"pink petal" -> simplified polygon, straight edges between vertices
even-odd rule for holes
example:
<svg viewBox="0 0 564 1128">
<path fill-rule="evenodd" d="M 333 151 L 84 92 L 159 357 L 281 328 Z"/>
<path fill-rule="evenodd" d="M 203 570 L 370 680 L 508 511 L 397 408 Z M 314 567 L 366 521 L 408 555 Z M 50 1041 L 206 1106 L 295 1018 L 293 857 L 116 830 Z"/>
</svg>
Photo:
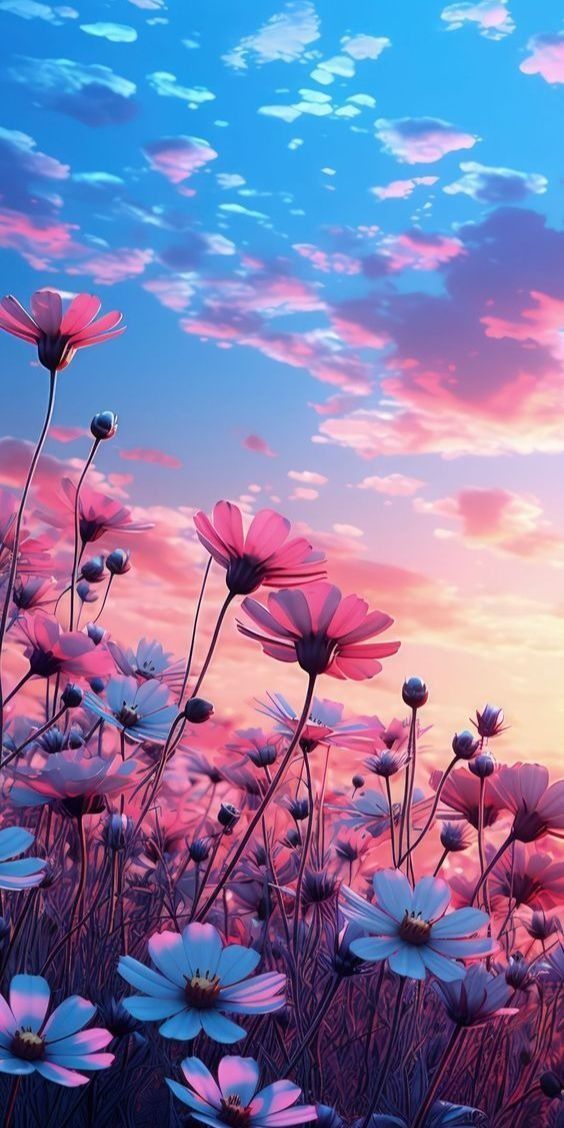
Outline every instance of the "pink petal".
<svg viewBox="0 0 564 1128">
<path fill-rule="evenodd" d="M 242 556 L 244 552 L 244 536 L 241 512 L 238 507 L 227 501 L 220 501 L 214 506 L 213 515 L 213 521 L 217 532 L 233 556 Z"/>
<path fill-rule="evenodd" d="M 62 318 L 60 330 L 63 335 L 68 336 L 78 333 L 90 325 L 98 313 L 101 306 L 100 300 L 94 295 L 84 293 L 76 296 L 71 303 Z"/>
<path fill-rule="evenodd" d="M 34 318 L 42 331 L 49 337 L 56 337 L 60 330 L 62 314 L 62 303 L 60 295 L 57 291 L 49 290 L 40 290 L 33 294 L 31 300 L 31 307 Z"/>
</svg>

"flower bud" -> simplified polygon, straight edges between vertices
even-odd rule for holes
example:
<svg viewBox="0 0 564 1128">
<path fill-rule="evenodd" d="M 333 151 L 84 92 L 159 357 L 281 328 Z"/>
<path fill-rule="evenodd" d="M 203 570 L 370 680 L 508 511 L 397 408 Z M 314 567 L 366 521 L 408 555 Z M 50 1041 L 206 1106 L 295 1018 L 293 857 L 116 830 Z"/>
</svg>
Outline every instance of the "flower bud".
<svg viewBox="0 0 564 1128">
<path fill-rule="evenodd" d="M 352 785 L 355 790 L 357 790 L 363 787 L 365 783 L 365 778 L 360 774 L 355 774 L 352 778 Z"/>
<path fill-rule="evenodd" d="M 203 838 L 197 838 L 189 845 L 188 850 L 190 858 L 194 863 L 199 864 L 207 860 L 209 856 L 210 848 L 208 840 Z"/>
<path fill-rule="evenodd" d="M 515 952 L 509 959 L 508 964 L 505 970 L 505 981 L 514 989 L 525 989 L 532 981 L 532 976 L 528 962 L 520 952 Z"/>
<path fill-rule="evenodd" d="M 99 645 L 104 639 L 106 632 L 104 628 L 94 623 L 89 623 L 87 626 L 87 633 L 89 638 L 95 645 Z"/>
<path fill-rule="evenodd" d="M 193 724 L 198 724 L 205 723 L 214 714 L 214 708 L 212 704 L 201 698 L 189 698 L 184 707 L 184 716 L 187 721 Z"/>
<path fill-rule="evenodd" d="M 84 694 L 81 687 L 73 683 L 68 683 L 62 693 L 61 698 L 61 704 L 67 709 L 78 708 L 82 703 Z"/>
<path fill-rule="evenodd" d="M 104 679 L 98 677 L 94 677 L 90 680 L 89 684 L 93 692 L 97 694 L 101 694 L 103 692 L 105 685 Z"/>
<path fill-rule="evenodd" d="M 441 829 L 440 838 L 441 843 L 444 849 L 450 852 L 458 852 L 467 849 L 470 844 L 465 828 L 462 824 L 450 822 L 446 822 Z"/>
<path fill-rule="evenodd" d="M 306 820 L 309 814 L 310 806 L 308 798 L 304 798 L 300 799 L 290 799 L 288 803 L 288 809 L 293 819 L 297 822 Z"/>
<path fill-rule="evenodd" d="M 495 761 L 491 755 L 486 752 L 482 752 L 468 763 L 469 770 L 477 777 L 481 779 L 485 779 L 494 773 L 496 766 Z"/>
<path fill-rule="evenodd" d="M 414 710 L 424 706 L 428 699 L 428 691 L 426 685 L 420 678 L 414 676 L 406 679 L 402 688 L 402 697 L 405 704 Z"/>
<path fill-rule="evenodd" d="M 67 742 L 69 749 L 73 749 L 76 750 L 84 745 L 84 736 L 82 728 L 78 725 L 73 725 L 67 735 Z"/>
<path fill-rule="evenodd" d="M 80 576 L 89 583 L 98 583 L 103 579 L 105 566 L 105 557 L 102 555 L 86 560 L 81 567 Z"/>
<path fill-rule="evenodd" d="M 125 574 L 131 569 L 130 558 L 130 551 L 118 548 L 112 551 L 108 556 L 106 560 L 106 567 L 112 576 Z"/>
<path fill-rule="evenodd" d="M 117 414 L 111 411 L 104 411 L 96 414 L 91 421 L 90 428 L 93 437 L 99 441 L 110 439 L 114 437 L 117 431 L 118 425 L 118 418 Z"/>
<path fill-rule="evenodd" d="M 301 840 L 300 835 L 296 827 L 290 827 L 287 831 L 285 838 L 286 843 L 291 849 L 296 848 L 300 844 Z"/>
<path fill-rule="evenodd" d="M 240 811 L 232 804 L 227 802 L 223 802 L 220 807 L 217 818 L 219 823 L 223 827 L 226 834 L 231 833 L 240 818 Z"/>
<path fill-rule="evenodd" d="M 452 741 L 452 749 L 456 758 L 470 761 L 476 754 L 480 746 L 479 740 L 474 737 L 473 733 L 468 730 L 465 730 L 460 733 L 455 734 Z"/>
<path fill-rule="evenodd" d="M 544 1095 L 550 1099 L 562 1099 L 563 1091 L 563 1086 L 561 1080 L 554 1071 L 546 1071 L 540 1076 L 539 1081 L 540 1088 Z"/>
<path fill-rule="evenodd" d="M 91 588 L 90 584 L 85 580 L 80 580 L 76 587 L 77 594 L 82 603 L 92 603 L 97 601 L 97 595 Z"/>
<path fill-rule="evenodd" d="M 131 838 L 133 830 L 133 824 L 132 819 L 128 817 L 123 813 L 114 812 L 109 815 L 105 822 L 103 830 L 103 837 L 105 844 L 109 850 L 118 851 L 124 850 L 128 844 Z"/>
<path fill-rule="evenodd" d="M 503 730 L 504 713 L 502 708 L 487 703 L 482 712 L 476 711 L 476 721 L 472 721 L 477 729 L 480 736 L 485 739 L 493 738 Z"/>
<path fill-rule="evenodd" d="M 264 768 L 272 765 L 276 761 L 277 755 L 276 745 L 266 744 L 258 747 L 249 749 L 247 753 L 248 757 L 255 766 Z"/>
</svg>

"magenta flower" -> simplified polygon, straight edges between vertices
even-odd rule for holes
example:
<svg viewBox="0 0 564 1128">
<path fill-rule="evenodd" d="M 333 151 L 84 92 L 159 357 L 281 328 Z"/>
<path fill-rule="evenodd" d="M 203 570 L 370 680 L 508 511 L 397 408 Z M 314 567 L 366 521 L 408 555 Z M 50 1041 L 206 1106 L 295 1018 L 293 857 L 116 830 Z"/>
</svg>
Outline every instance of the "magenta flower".
<svg viewBox="0 0 564 1128">
<path fill-rule="evenodd" d="M 113 311 L 96 320 L 101 304 L 98 298 L 89 294 L 77 295 L 64 313 L 60 293 L 47 289 L 36 291 L 31 298 L 32 317 L 13 296 L 9 295 L 0 300 L 0 328 L 17 337 L 37 346 L 40 363 L 51 371 L 64 369 L 72 360 L 77 350 L 108 340 L 124 332 L 126 327 L 117 328 L 122 318 L 121 312 Z"/>
<path fill-rule="evenodd" d="M 492 870 L 489 881 L 490 900 L 494 906 L 506 909 L 510 901 L 515 908 L 526 905 L 539 909 L 544 908 L 556 908 L 564 902 L 564 861 L 555 861 L 551 855 L 519 842 L 514 842 L 512 849 L 502 856 Z"/>
<path fill-rule="evenodd" d="M 175 1096 L 191 1110 L 192 1118 L 213 1128 L 223 1128 L 226 1124 L 235 1128 L 273 1128 L 282 1126 L 299 1125 L 318 1119 L 316 1109 L 311 1105 L 296 1105 L 302 1089 L 288 1080 L 279 1080 L 258 1091 L 259 1077 L 259 1066 L 254 1059 L 227 1055 L 220 1061 L 217 1074 L 217 1083 L 203 1062 L 196 1057 L 186 1058 L 180 1065 L 189 1088 L 167 1078 L 167 1083 Z"/>
<path fill-rule="evenodd" d="M 106 675 L 111 671 L 113 662 L 105 646 L 96 646 L 87 634 L 77 631 L 63 631 L 56 617 L 39 611 L 33 614 L 24 614 L 18 620 L 18 627 L 26 642 L 24 653 L 29 662 L 29 675 L 45 678 L 60 674 L 76 677 L 92 678 Z"/>
<path fill-rule="evenodd" d="M 67 1087 L 75 1087 L 86 1083 L 89 1078 L 78 1070 L 101 1070 L 112 1064 L 115 1055 L 108 1053 L 98 1053 L 112 1041 L 112 1034 L 104 1028 L 83 1029 L 95 1014 L 97 1008 L 86 999 L 76 995 L 62 1001 L 46 1020 L 50 997 L 50 986 L 42 976 L 22 974 L 13 977 L 10 984 L 9 1005 L 0 994 L 0 1072 L 17 1075 L 29 1074 L 36 1072 L 46 1079 Z"/>
<path fill-rule="evenodd" d="M 441 792 L 441 803 L 463 817 L 469 824 L 478 830 L 481 787 L 481 781 L 464 768 L 452 771 Z M 488 778 L 484 780 L 484 800 L 483 823 L 484 827 L 492 826 L 497 820 L 502 810 L 504 805 L 494 787 L 493 781 Z M 436 790 L 444 774 L 439 770 L 434 770 L 430 776 L 431 787 Z"/>
<path fill-rule="evenodd" d="M 368 639 L 383 632 L 394 623 L 389 616 L 379 611 L 368 612 L 368 604 L 356 595 L 342 596 L 338 588 L 322 581 L 295 591 L 283 591 L 269 595 L 267 608 L 254 599 L 243 599 L 242 607 L 254 624 L 261 629 L 257 631 L 239 622 L 238 627 L 241 633 L 259 642 L 266 654 L 283 662 L 297 662 L 311 677 L 325 673 L 340 679 L 361 680 L 372 677 L 382 669 L 380 659 L 396 653 L 400 646 L 399 642 L 362 644 Z"/>
<path fill-rule="evenodd" d="M 230 502 L 220 501 L 214 507 L 212 521 L 201 511 L 195 515 L 194 521 L 199 539 L 213 558 L 226 569 L 226 582 L 231 595 L 246 595 L 261 587 L 290 588 L 325 578 L 324 554 L 313 551 L 312 546 L 305 537 L 288 539 L 291 526 L 289 521 L 273 510 L 265 509 L 256 514 L 245 537 L 241 510 Z"/>
<path fill-rule="evenodd" d="M 473 908 L 464 908 L 446 914 L 451 894 L 446 882 L 436 877 L 422 877 L 412 889 L 408 880 L 398 869 L 378 871 L 373 877 L 374 903 L 369 903 L 348 887 L 343 887 L 344 900 L 343 911 L 347 919 L 372 934 L 352 941 L 350 947 L 354 955 L 369 961 L 388 960 L 390 968 L 398 974 L 409 978 L 424 979 L 427 971 L 447 982 L 464 979 L 466 968 L 456 961 L 488 955 L 496 949 L 496 943 L 490 938 L 479 938 L 473 935 L 489 921 L 488 914 Z"/>
<path fill-rule="evenodd" d="M 154 934 L 148 942 L 149 953 L 157 971 L 129 956 L 120 957 L 118 971 L 128 983 L 145 993 L 124 999 L 124 1006 L 134 1018 L 152 1021 L 166 1019 L 158 1029 L 164 1037 L 190 1041 L 202 1030 L 216 1042 L 231 1043 L 239 1040 L 245 1035 L 245 1029 L 226 1017 L 224 1012 L 239 1014 L 264 1014 L 280 1010 L 284 1005 L 285 977 L 275 971 L 249 978 L 260 960 L 260 953 L 237 944 L 223 945 L 220 935 L 212 925 L 193 923 L 186 926 L 180 934 L 167 931 Z"/>
<path fill-rule="evenodd" d="M 114 498 L 90 487 L 87 483 L 83 483 L 80 489 L 79 500 L 79 527 L 80 539 L 83 544 L 93 543 L 109 532 L 118 532 L 135 533 L 147 530 L 153 527 L 151 523 L 133 521 L 130 510 Z M 59 528 L 66 528 L 74 511 L 76 488 L 73 482 L 68 478 L 63 478 L 61 485 L 63 491 L 62 510 L 45 512 L 41 515 L 50 524 Z"/>
<path fill-rule="evenodd" d="M 533 763 L 517 763 L 510 766 L 503 766 L 497 775 L 492 787 L 503 807 L 513 813 L 514 819 L 511 834 L 514 839 L 521 842 L 529 842 L 534 841 L 546 835 L 552 835 L 560 838 L 564 837 L 564 779 L 549 786 L 549 773 L 546 767 Z"/>
</svg>

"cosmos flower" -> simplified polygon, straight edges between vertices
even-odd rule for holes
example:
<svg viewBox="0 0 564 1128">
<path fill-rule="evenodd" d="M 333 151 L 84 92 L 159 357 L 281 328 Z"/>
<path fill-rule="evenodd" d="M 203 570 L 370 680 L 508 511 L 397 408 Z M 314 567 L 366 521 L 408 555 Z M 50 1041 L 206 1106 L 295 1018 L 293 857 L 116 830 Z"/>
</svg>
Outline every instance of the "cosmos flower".
<svg viewBox="0 0 564 1128">
<path fill-rule="evenodd" d="M 308 540 L 302 537 L 288 540 L 291 525 L 287 519 L 270 509 L 260 510 L 253 519 L 245 537 L 241 512 L 238 507 L 227 501 L 220 501 L 214 506 L 212 521 L 201 511 L 195 515 L 194 521 L 199 539 L 216 562 L 226 569 L 226 583 L 231 594 L 247 595 L 260 587 L 289 588 L 324 578 L 326 574 L 323 553 L 314 552 Z"/>
<path fill-rule="evenodd" d="M 477 830 L 479 823 L 480 791 L 480 780 L 463 767 L 451 772 L 441 791 L 441 803 L 459 814 L 472 826 Z M 503 809 L 503 802 L 493 787 L 492 779 L 485 779 L 484 784 L 484 828 L 494 825 Z M 441 770 L 434 770 L 430 776 L 430 786 L 436 790 L 443 776 Z"/>
<path fill-rule="evenodd" d="M 133 784 L 132 777 L 137 767 L 136 761 L 130 759 L 124 762 L 117 756 L 107 758 L 99 755 L 90 755 L 82 748 L 71 749 L 50 755 L 41 766 L 19 764 L 14 772 L 14 781 L 9 793 L 10 800 L 16 807 L 35 806 L 56 802 L 70 815 L 100 811 L 104 808 L 103 797 L 122 791 Z"/>
<path fill-rule="evenodd" d="M 112 640 L 108 641 L 108 648 L 119 670 L 128 677 L 134 677 L 141 681 L 155 679 L 166 684 L 172 691 L 179 691 L 182 684 L 184 672 L 184 661 L 171 662 L 171 653 L 164 650 L 163 645 L 156 640 L 149 641 L 143 637 L 138 644 L 136 650 L 129 648 L 125 649 Z"/>
<path fill-rule="evenodd" d="M 35 857 L 21 858 L 16 860 L 12 860 L 30 847 L 35 840 L 35 836 L 26 829 L 18 827 L 6 827 L 0 830 L 0 889 L 9 890 L 21 890 L 37 886 L 41 882 L 46 866 L 45 860 Z"/>
<path fill-rule="evenodd" d="M 203 1062 L 196 1057 L 186 1058 L 180 1065 L 189 1088 L 167 1078 L 167 1083 L 175 1096 L 190 1109 L 193 1119 L 216 1128 L 230 1125 L 234 1128 L 273 1128 L 281 1126 L 299 1125 L 317 1119 L 316 1108 L 311 1105 L 296 1105 L 302 1090 L 289 1080 L 279 1080 L 258 1092 L 260 1069 L 255 1059 L 227 1055 L 219 1063 L 217 1074 L 217 1083 Z"/>
<path fill-rule="evenodd" d="M 133 521 L 130 510 L 113 497 L 95 489 L 83 482 L 80 489 L 79 500 L 79 533 L 82 544 L 93 543 L 109 532 L 118 532 L 135 533 L 147 530 L 153 527 L 151 523 Z M 70 478 L 63 478 L 61 483 L 62 495 L 57 509 L 42 512 L 41 517 L 49 524 L 66 530 L 74 512 L 76 488 Z"/>
<path fill-rule="evenodd" d="M 95 321 L 101 307 L 99 299 L 93 295 L 83 293 L 76 296 L 63 314 L 61 295 L 55 290 L 45 289 L 34 292 L 31 299 L 32 317 L 13 296 L 9 295 L 0 300 L 0 328 L 25 341 L 36 345 L 40 363 L 51 371 L 64 369 L 72 360 L 77 350 L 108 340 L 124 332 L 126 326 L 118 327 L 123 315 L 114 310 Z"/>
<path fill-rule="evenodd" d="M 257 767 L 267 767 L 274 763 L 278 754 L 278 748 L 282 738 L 277 733 L 274 737 L 270 737 L 260 728 L 250 728 L 245 730 L 236 730 L 234 739 L 229 741 L 226 745 L 226 750 L 246 757 Z"/>
<path fill-rule="evenodd" d="M 168 687 L 155 679 L 144 682 L 140 684 L 135 677 L 114 677 L 105 686 L 105 700 L 93 692 L 86 692 L 84 699 L 85 706 L 108 723 L 120 729 L 128 739 L 139 742 L 165 743 L 178 709 L 168 703 L 170 699 Z"/>
<path fill-rule="evenodd" d="M 457 961 L 489 954 L 495 950 L 495 942 L 488 938 L 476 938 L 473 934 L 488 923 L 487 913 L 472 908 L 460 909 L 445 915 L 450 899 L 450 889 L 444 880 L 427 876 L 419 880 L 413 889 L 405 876 L 399 870 L 378 871 L 374 876 L 374 903 L 369 903 L 348 887 L 343 887 L 344 899 L 343 911 L 347 919 L 365 928 L 371 935 L 351 942 L 351 949 L 356 956 L 371 961 L 388 960 L 390 968 L 400 975 L 424 980 L 427 970 L 444 981 L 463 979 L 466 973 L 464 966 Z"/>
<path fill-rule="evenodd" d="M 94 1016 L 96 1009 L 88 1000 L 76 995 L 67 998 L 55 1008 L 46 1021 L 50 997 L 50 986 L 42 976 L 22 974 L 12 977 L 9 993 L 9 1003 L 0 995 L 0 1072 L 21 1075 L 36 1072 L 46 1079 L 67 1087 L 75 1087 L 86 1083 L 89 1078 L 78 1070 L 101 1070 L 112 1064 L 115 1055 L 109 1053 L 98 1053 L 112 1041 L 112 1033 L 102 1028 L 82 1029 Z"/>
<path fill-rule="evenodd" d="M 517 1013 L 517 1009 L 506 1005 L 512 993 L 512 989 L 507 982 L 503 974 L 493 974 L 481 965 L 474 965 L 468 968 L 465 978 L 461 981 L 445 982 L 436 982 L 433 986 L 445 1007 L 446 1012 L 453 1022 L 464 1027 L 479 1026 L 498 1016 L 509 1016 Z"/>
<path fill-rule="evenodd" d="M 111 657 L 105 647 L 96 647 L 87 634 L 80 631 L 63 631 L 56 617 L 39 611 L 33 614 L 24 614 L 18 620 L 18 629 L 25 641 L 24 654 L 29 661 L 29 675 L 47 678 L 60 673 L 69 676 L 89 678 L 106 675 L 111 669 L 112 665 Z"/>
<path fill-rule="evenodd" d="M 502 856 L 492 870 L 489 880 L 489 890 L 491 902 L 494 906 L 500 901 L 507 903 L 510 898 L 515 909 L 525 905 L 539 909 L 556 907 L 564 902 L 564 861 L 557 861 L 549 854 L 540 852 L 532 847 L 516 841 L 510 850 Z"/>
<path fill-rule="evenodd" d="M 285 976 L 270 971 L 245 982 L 260 962 L 260 952 L 234 944 L 224 946 L 217 930 L 210 924 L 191 923 L 179 934 L 168 931 L 153 934 L 148 943 L 149 954 L 157 970 L 153 970 L 130 956 L 120 957 L 118 971 L 127 982 L 145 993 L 125 999 L 124 1004 L 130 1013 L 138 1019 L 152 1021 L 165 1019 L 158 1031 L 165 1037 L 191 1041 L 201 1029 L 213 1040 L 224 1043 L 238 1041 L 245 1033 L 244 1028 L 227 1018 L 224 1011 L 236 1014 L 261 1014 L 274 1012 L 284 1006 Z"/>
<path fill-rule="evenodd" d="M 560 838 L 564 837 L 564 779 L 549 786 L 549 773 L 546 767 L 533 763 L 517 763 L 509 766 L 504 765 L 496 776 L 493 787 L 502 807 L 514 815 L 511 835 L 519 842 L 531 842 L 547 835 L 552 835 Z"/>
<path fill-rule="evenodd" d="M 301 733 L 300 742 L 301 747 L 309 751 L 320 745 L 341 747 L 350 749 L 367 748 L 372 734 L 367 725 L 361 722 L 344 723 L 342 719 L 344 706 L 340 703 L 331 700 L 314 697 L 309 715 Z M 281 693 L 267 694 L 268 701 L 258 703 L 258 711 L 276 722 L 276 729 L 279 734 L 290 739 L 294 734 L 300 717 Z"/>
<path fill-rule="evenodd" d="M 12 597 L 13 601 L 19 612 L 46 607 L 55 602 L 54 587 L 54 581 L 52 577 L 36 576 L 18 576 L 15 582 Z"/>
<path fill-rule="evenodd" d="M 325 582 L 309 584 L 307 588 L 291 591 L 282 591 L 268 596 L 268 609 L 254 599 L 245 598 L 241 606 L 260 632 L 238 622 L 240 633 L 259 642 L 266 654 L 283 662 L 297 662 L 311 676 L 327 673 L 335 678 L 359 680 L 372 677 L 382 669 L 379 659 L 397 653 L 400 642 L 361 644 L 387 629 L 394 621 L 381 611 L 368 612 L 368 604 L 356 595 L 342 596 L 338 588 Z"/>
</svg>

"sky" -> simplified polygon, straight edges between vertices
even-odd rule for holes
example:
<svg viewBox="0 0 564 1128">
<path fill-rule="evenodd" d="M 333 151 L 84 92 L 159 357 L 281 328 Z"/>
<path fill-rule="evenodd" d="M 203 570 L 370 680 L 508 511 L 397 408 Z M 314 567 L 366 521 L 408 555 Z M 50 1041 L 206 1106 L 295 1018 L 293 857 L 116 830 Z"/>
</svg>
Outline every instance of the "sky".
<svg viewBox="0 0 564 1128">
<path fill-rule="evenodd" d="M 62 376 L 54 429 L 35 494 L 38 505 L 54 495 L 60 475 L 78 473 L 88 451 L 87 424 L 96 410 L 111 408 L 121 415 L 118 437 L 102 449 L 92 479 L 156 525 L 152 532 L 131 539 L 135 569 L 112 609 L 114 631 L 129 643 L 149 632 L 181 654 L 204 559 L 192 527 L 192 513 L 225 496 L 251 514 L 266 506 L 278 509 L 328 554 L 330 579 L 392 615 L 402 647 L 375 682 L 343 687 L 325 678 L 322 695 L 340 697 L 350 709 L 389 718 L 399 711 L 402 678 L 416 673 L 430 684 L 428 719 L 441 746 L 488 700 L 505 707 L 511 756 L 559 763 L 564 710 L 561 691 L 563 646 L 564 256 L 562 193 L 564 34 L 561 5 L 552 0 L 400 3 L 396 0 L 296 0 L 233 5 L 222 0 L 129 0 L 53 5 L 34 0 L 0 0 L 0 236 L 3 290 L 27 302 L 33 290 L 50 285 L 68 296 L 87 290 L 123 312 L 128 332 L 106 346 L 85 351 Z M 0 485 L 19 485 L 46 400 L 45 375 L 22 343 L 2 335 Z M 230 619 L 208 684 L 217 706 L 238 719 L 266 689 L 284 689 L 298 705 L 304 678 L 242 646 Z M 213 579 L 202 625 L 209 633 L 222 590 L 220 575 Z"/>
</svg>

